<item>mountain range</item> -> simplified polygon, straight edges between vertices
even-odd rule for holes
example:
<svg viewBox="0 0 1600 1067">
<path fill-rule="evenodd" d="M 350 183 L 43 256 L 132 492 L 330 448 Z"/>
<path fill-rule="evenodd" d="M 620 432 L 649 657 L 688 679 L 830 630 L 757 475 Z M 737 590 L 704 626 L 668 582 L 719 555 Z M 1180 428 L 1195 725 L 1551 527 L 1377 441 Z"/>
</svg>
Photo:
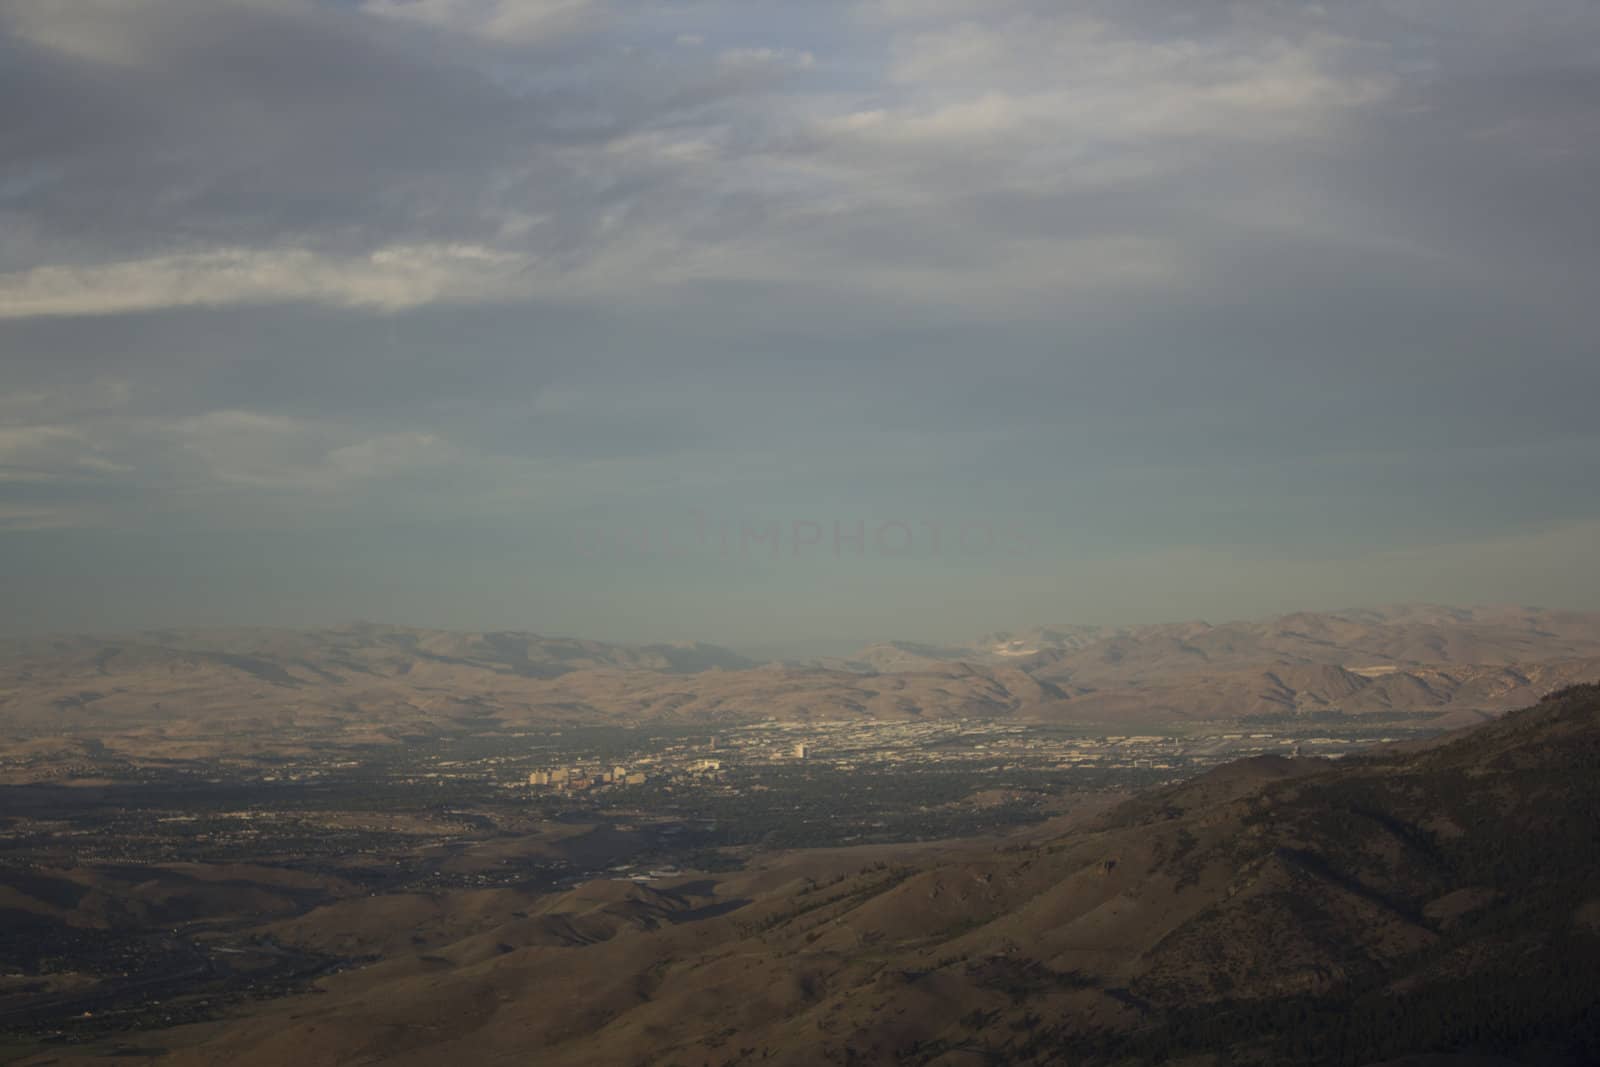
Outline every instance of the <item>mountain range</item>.
<svg viewBox="0 0 1600 1067">
<path fill-rule="evenodd" d="M 992 717 L 1124 727 L 1181 720 L 1249 722 L 1361 717 L 1456 726 L 1484 720 L 1565 686 L 1600 679 L 1600 614 L 1520 608 L 1459 609 L 1411 606 L 1379 610 L 1295 614 L 1251 622 L 1181 623 L 1113 628 L 1064 626 L 995 634 L 962 646 L 881 643 L 837 659 L 758 663 L 726 648 L 703 644 L 623 645 L 515 632 L 449 632 L 365 623 L 325 629 L 160 630 L 119 637 L 73 636 L 10 641 L 0 646 L 0 737 L 9 738 L 7 776 L 28 775 L 17 763 L 61 764 L 97 746 L 109 752 L 202 756 L 241 750 L 293 752 L 314 744 L 383 744 L 447 732 L 565 724 Z"/>
</svg>

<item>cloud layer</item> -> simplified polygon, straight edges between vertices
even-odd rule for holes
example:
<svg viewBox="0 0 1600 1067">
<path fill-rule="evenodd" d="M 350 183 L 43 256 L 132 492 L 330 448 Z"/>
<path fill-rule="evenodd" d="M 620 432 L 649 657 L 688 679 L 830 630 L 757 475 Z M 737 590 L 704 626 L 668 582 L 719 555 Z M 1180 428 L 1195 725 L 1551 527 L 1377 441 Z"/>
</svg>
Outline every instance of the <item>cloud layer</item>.
<svg viewBox="0 0 1600 1067">
<path fill-rule="evenodd" d="M 1347 4 L 894 0 L 656 5 L 599 0 L 0 0 L 0 530 L 10 530 L 11 577 L 73 562 L 37 539 L 64 530 L 100 545 L 78 562 L 86 591 L 107 566 L 138 566 L 140 537 L 328 536 L 399 545 L 397 528 L 436 530 L 386 562 L 400 585 L 428 553 L 531 551 L 532 571 L 567 568 L 573 587 L 523 571 L 528 612 L 495 608 L 467 581 L 442 611 L 573 630 L 583 592 L 615 580 L 571 559 L 567 530 L 578 520 L 642 524 L 692 512 L 779 518 L 999 516 L 1031 523 L 1042 555 L 1004 568 L 1075 575 L 1111 545 L 1178 559 L 1220 551 L 1302 560 L 1308 576 L 1344 558 L 1407 559 L 1445 545 L 1528 543 L 1600 518 L 1591 483 L 1600 236 L 1591 197 L 1600 180 L 1600 13 L 1590 4 L 1360 0 Z M 633 574 L 617 618 L 714 637 L 747 624 L 727 614 L 752 583 L 806 607 L 777 630 L 826 631 L 850 611 L 859 578 L 683 572 Z M 1267 569 L 1197 603 L 1221 614 L 1261 602 L 1283 571 Z M 1127 617 L 1105 587 L 1088 582 L 1057 617 Z M 89 591 L 58 612 L 32 584 L 22 609 L 43 624 L 80 625 Z M 1384 573 L 1352 566 L 1349 602 L 1406 594 Z M 1503 561 L 1478 583 L 1453 570 L 1464 601 L 1516 586 Z M 305 545 L 284 540 L 269 553 L 275 572 L 306 566 Z M 998 560 L 958 580 L 1012 589 Z M 1557 537 L 1575 575 L 1600 562 Z M 260 605 L 240 591 L 223 613 L 248 621 Z M 1014 625 L 999 594 L 981 622 Z M 925 560 L 914 580 L 959 583 Z M 1570 596 L 1600 604 L 1600 589 L 1581 579 Z"/>
</svg>

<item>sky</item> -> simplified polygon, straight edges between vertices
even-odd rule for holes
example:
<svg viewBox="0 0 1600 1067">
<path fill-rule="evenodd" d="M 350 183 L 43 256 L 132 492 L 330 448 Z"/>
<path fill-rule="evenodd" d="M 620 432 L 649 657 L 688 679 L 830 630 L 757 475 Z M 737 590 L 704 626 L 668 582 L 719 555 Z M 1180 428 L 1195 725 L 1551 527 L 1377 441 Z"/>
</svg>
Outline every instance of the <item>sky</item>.
<svg viewBox="0 0 1600 1067">
<path fill-rule="evenodd" d="M 1600 608 L 1600 293 L 1600 7 L 1587 0 L 1251 0 L 809 0 L 0 0 L 0 629 L 29 632 L 220 624 L 313 625 L 355 620 L 772 647 L 879 639 L 946 640 L 1034 624 L 1212 619 L 1415 600 Z"/>
</svg>

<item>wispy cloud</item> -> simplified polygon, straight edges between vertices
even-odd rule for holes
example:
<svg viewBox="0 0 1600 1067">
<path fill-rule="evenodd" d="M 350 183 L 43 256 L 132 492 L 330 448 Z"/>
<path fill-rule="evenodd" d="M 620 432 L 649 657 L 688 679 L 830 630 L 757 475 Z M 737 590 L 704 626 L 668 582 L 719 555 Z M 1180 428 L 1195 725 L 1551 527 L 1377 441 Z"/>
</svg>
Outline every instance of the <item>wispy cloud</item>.
<svg viewBox="0 0 1600 1067">
<path fill-rule="evenodd" d="M 129 313 L 164 308 L 303 301 L 379 310 L 410 308 L 438 301 L 468 302 L 504 299 L 527 293 L 517 278 L 530 264 L 514 255 L 475 245 L 441 244 L 384 247 L 365 255 L 344 257 L 300 249 L 225 249 L 74 267 L 43 266 L 0 275 L 0 317 L 67 316 Z"/>
<path fill-rule="evenodd" d="M 572 29 L 597 16 L 604 6 L 596 0 L 363 0 L 361 10 L 371 15 L 405 20 L 446 31 L 471 34 L 492 41 L 518 44 L 545 39 Z"/>
</svg>

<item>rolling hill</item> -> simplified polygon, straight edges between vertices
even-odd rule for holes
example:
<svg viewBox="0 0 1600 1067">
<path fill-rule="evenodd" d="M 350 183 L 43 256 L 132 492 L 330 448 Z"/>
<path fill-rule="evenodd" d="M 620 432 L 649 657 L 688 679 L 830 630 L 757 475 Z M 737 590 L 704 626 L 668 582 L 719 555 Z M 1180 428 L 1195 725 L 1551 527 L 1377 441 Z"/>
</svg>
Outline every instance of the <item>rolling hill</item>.
<svg viewBox="0 0 1600 1067">
<path fill-rule="evenodd" d="M 312 630 L 158 631 L 113 638 L 67 637 L 0 644 L 0 780 L 15 782 L 100 774 L 106 759 L 183 759 L 306 752 L 310 746 L 380 746 L 424 737 L 579 724 L 708 723 L 757 720 L 999 718 L 1103 725 L 1108 730 L 1185 720 L 1265 722 L 1355 717 L 1455 726 L 1481 721 L 1565 686 L 1600 680 L 1600 615 L 1515 608 L 1466 610 L 1412 607 L 1374 611 L 1292 615 L 1254 622 L 1170 624 L 1121 628 L 1057 627 L 989 637 L 964 648 L 884 643 L 842 660 L 759 664 L 715 645 L 619 645 L 522 633 L 459 633 L 367 624 Z"/>
</svg>

